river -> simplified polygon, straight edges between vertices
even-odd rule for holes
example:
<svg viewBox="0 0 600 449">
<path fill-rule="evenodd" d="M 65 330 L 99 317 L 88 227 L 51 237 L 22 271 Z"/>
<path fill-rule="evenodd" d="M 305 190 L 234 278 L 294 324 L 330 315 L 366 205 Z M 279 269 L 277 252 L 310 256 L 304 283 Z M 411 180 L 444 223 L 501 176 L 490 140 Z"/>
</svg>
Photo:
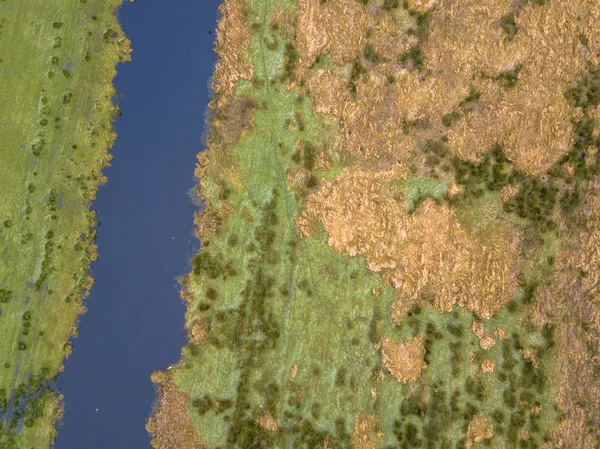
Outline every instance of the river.
<svg viewBox="0 0 600 449">
<path fill-rule="evenodd" d="M 130 449 L 151 447 L 144 426 L 156 394 L 149 377 L 153 370 L 164 369 L 178 360 L 181 348 L 186 344 L 183 324 L 185 308 L 179 298 L 176 277 L 189 271 L 188 261 L 198 244 L 193 235 L 193 214 L 196 208 L 187 193 L 194 185 L 193 172 L 197 154 L 202 148 L 201 138 L 209 95 L 208 84 L 214 65 L 213 43 L 219 0 L 139 0 L 135 3 L 125 2 L 118 12 L 120 21 L 133 46 L 132 62 L 119 65 L 115 86 L 122 97 L 117 101 L 124 115 L 116 120 L 117 141 L 112 151 L 115 158 L 105 172 L 109 179 L 107 185 L 100 188 L 93 206 L 98 212 L 100 220 L 97 242 L 100 257 L 91 267 L 96 282 L 86 303 L 88 310 L 82 317 L 72 356 L 65 362 L 66 370 L 57 380 L 57 387 L 65 394 L 65 412 L 58 429 L 55 449 Z"/>
</svg>

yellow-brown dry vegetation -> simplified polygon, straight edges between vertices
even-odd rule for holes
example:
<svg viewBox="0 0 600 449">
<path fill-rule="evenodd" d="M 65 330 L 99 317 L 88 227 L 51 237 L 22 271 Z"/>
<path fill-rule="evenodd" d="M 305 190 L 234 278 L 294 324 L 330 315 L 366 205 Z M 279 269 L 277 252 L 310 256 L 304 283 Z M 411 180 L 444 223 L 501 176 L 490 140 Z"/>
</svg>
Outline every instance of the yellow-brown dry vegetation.
<svg viewBox="0 0 600 449">
<path fill-rule="evenodd" d="M 406 35 L 400 27 L 394 17 L 388 14 L 380 14 L 376 16 L 376 22 L 372 28 L 370 40 L 375 54 L 385 59 L 392 60 L 397 60 L 400 56 L 406 52 L 418 42 L 416 36 Z"/>
<path fill-rule="evenodd" d="M 340 75 L 335 72 L 327 70 L 317 70 L 310 78 L 308 84 L 311 102 L 318 113 L 329 114 L 333 114 L 341 117 L 346 106 L 351 100 L 350 92 L 347 88 L 347 81 Z"/>
<path fill-rule="evenodd" d="M 379 428 L 379 417 L 375 415 L 359 414 L 355 419 L 355 425 L 354 430 L 351 436 L 351 447 L 354 449 L 377 449 L 380 447 L 379 440 L 383 435 Z"/>
<path fill-rule="evenodd" d="M 158 407 L 149 420 L 151 430 L 154 429 L 153 440 L 153 445 L 158 448 L 163 449 L 207 449 L 207 446 L 199 442 L 199 437 L 195 428 L 187 411 L 188 400 L 188 396 L 178 389 L 173 379 L 167 373 L 167 378 L 160 383 L 158 387 L 160 397 Z"/>
<path fill-rule="evenodd" d="M 403 134 L 402 121 L 402 116 L 398 110 L 393 95 L 393 86 L 387 80 L 385 76 L 377 71 L 372 71 L 366 80 L 356 83 L 356 101 L 346 101 L 342 114 L 343 122 L 343 131 L 347 150 L 355 154 L 360 154 L 367 157 L 372 157 L 382 153 L 389 153 L 394 152 L 394 156 L 399 160 L 406 161 L 406 156 L 414 146 L 414 141 L 400 138 Z"/>
<path fill-rule="evenodd" d="M 196 320 L 193 324 L 189 334 L 189 340 L 196 344 L 200 344 L 204 342 L 208 337 L 210 328 L 210 322 L 206 319 L 202 319 L 200 320 Z"/>
<path fill-rule="evenodd" d="M 469 424 L 467 432 L 467 437 L 465 445 L 467 449 L 471 447 L 474 442 L 478 442 L 492 438 L 494 431 L 493 425 L 489 421 L 485 416 L 481 415 L 475 415 Z"/>
<path fill-rule="evenodd" d="M 424 360 L 425 352 L 425 338 L 422 334 L 409 340 L 405 343 L 399 342 L 390 337 L 385 337 L 380 341 L 381 356 L 382 364 L 390 373 L 397 380 L 402 383 L 413 382 L 419 379 L 422 372 L 427 366 Z"/>
<path fill-rule="evenodd" d="M 357 101 L 347 100 L 348 92 L 339 78 L 328 76 L 310 86 L 317 101 L 317 110 L 335 114 L 344 118 L 347 148 L 354 153 L 361 150 L 368 156 L 374 156 L 398 146 L 402 120 L 412 121 L 424 118 L 435 123 L 445 114 L 455 110 L 475 85 L 482 92 L 478 106 L 449 130 L 449 146 L 460 157 L 475 161 L 495 143 L 502 143 L 506 153 L 523 172 L 534 175 L 542 173 L 569 151 L 572 143 L 572 120 L 578 113 L 564 99 L 564 91 L 590 63 L 597 63 L 596 53 L 600 48 L 600 4 L 594 0 L 574 2 L 552 1 L 540 6 L 530 2 L 521 8 L 515 19 L 518 31 L 511 41 L 501 27 L 501 18 L 515 12 L 515 2 L 511 0 L 441 0 L 431 11 L 431 21 L 422 50 L 427 74 L 390 67 L 389 62 L 371 68 L 369 79 L 357 83 Z M 351 0 L 330 1 L 323 5 L 317 0 L 300 1 L 298 43 L 301 65 L 308 67 L 318 55 L 330 51 L 335 64 L 341 65 L 359 57 L 366 42 L 366 28 L 370 29 L 373 48 L 383 57 L 395 59 L 414 44 L 413 37 L 400 33 L 391 16 L 374 13 Z M 520 67 L 517 85 L 509 90 L 491 78 Z M 409 8 L 418 11 L 428 9 L 433 1 L 409 1 Z M 397 81 L 391 86 L 384 82 L 387 72 L 393 73 Z M 589 39 L 586 47 L 579 41 L 582 35 Z M 341 18 L 339 11 L 343 11 L 348 15 Z"/>
<path fill-rule="evenodd" d="M 495 361 L 491 359 L 486 359 L 482 362 L 481 367 L 482 371 L 486 373 L 493 373 L 495 368 Z"/>
<path fill-rule="evenodd" d="M 333 71 L 318 70 L 309 78 L 308 85 L 311 99 L 317 112 L 327 114 L 332 114 L 342 119 L 345 149 L 355 155 L 366 157 L 375 157 L 385 154 L 392 154 L 395 159 L 406 162 L 416 144 L 415 139 L 403 135 L 403 117 L 394 100 L 394 87 L 388 82 L 385 74 L 380 70 L 373 70 L 366 79 L 356 83 L 356 99 L 351 97 L 347 81 L 343 76 Z"/>
<path fill-rule="evenodd" d="M 365 6 L 354 0 L 331 0 L 324 3 L 319 0 L 298 0 L 298 17 L 297 40 L 300 68 L 308 68 L 320 54 L 330 53 L 334 64 L 341 65 L 353 61 L 358 53 L 362 51 L 366 43 L 366 36 L 371 20 Z"/>
<path fill-rule="evenodd" d="M 588 51 L 579 39 L 582 34 L 589 38 L 589 49 L 597 49 L 600 36 L 600 5 L 594 0 L 576 2 L 554 1 L 539 7 L 530 2 L 522 8 L 515 20 L 519 30 L 512 41 L 505 39 L 498 26 L 498 20 L 510 10 L 514 2 L 507 0 L 502 2 L 474 0 L 466 2 L 450 0 L 441 2 L 440 7 L 432 16 L 431 33 L 423 53 L 433 60 L 451 51 L 452 57 L 443 62 L 454 71 L 465 71 L 464 76 L 470 76 L 478 71 L 494 76 L 522 65 L 517 86 L 512 89 L 501 89 L 490 80 L 480 82 L 485 106 L 479 113 L 470 115 L 466 121 L 462 121 L 450 135 L 450 145 L 461 157 L 476 159 L 477 155 L 495 143 L 502 142 L 507 154 L 523 172 L 536 175 L 545 171 L 572 147 L 572 127 L 570 121 L 575 112 L 564 97 L 564 91 L 580 72 L 586 70 L 588 63 L 597 61 L 593 51 Z M 457 12 L 472 9 L 481 13 L 476 17 L 470 14 L 466 20 L 458 18 Z M 461 45 L 457 47 L 455 38 L 460 38 Z"/>
<path fill-rule="evenodd" d="M 500 195 L 501 199 L 505 202 L 507 202 L 514 198 L 516 196 L 520 189 L 519 185 L 512 184 L 508 184 L 504 186 L 503 186 L 501 190 L 500 191 Z"/>
<path fill-rule="evenodd" d="M 249 5 L 249 0 L 225 0 L 219 9 L 221 16 L 217 30 L 216 45 L 216 50 L 219 55 L 219 60 L 215 66 L 212 89 L 217 95 L 217 103 L 212 106 L 215 110 L 220 107 L 223 99 L 229 97 L 233 92 L 239 80 L 252 80 L 254 72 L 252 66 L 248 61 L 248 52 L 250 44 L 251 31 L 247 23 L 247 17 Z"/>
<path fill-rule="evenodd" d="M 509 224 L 496 224 L 492 232 L 468 232 L 462 228 L 453 211 L 428 199 L 412 215 L 405 210 L 402 200 L 397 201 L 392 185 L 405 179 L 407 171 L 405 165 L 395 163 L 371 169 L 356 167 L 346 168 L 334 182 L 322 182 L 318 192 L 308 196 L 304 211 L 296 220 L 303 235 L 310 235 L 316 222 L 320 222 L 327 233 L 329 245 L 352 256 L 363 255 L 370 270 L 378 272 L 396 287 L 404 304 L 415 303 L 424 297 L 432 297 L 434 307 L 441 311 L 451 311 L 455 304 L 466 306 L 482 317 L 490 317 L 515 294 L 521 262 L 519 255 L 521 233 Z"/>
<path fill-rule="evenodd" d="M 266 412 L 260 416 L 257 420 L 261 428 L 270 432 L 274 432 L 278 430 L 279 428 L 279 424 L 277 420 L 270 414 Z"/>
<path fill-rule="evenodd" d="M 471 329 L 478 339 L 480 344 L 481 348 L 485 350 L 493 348 L 495 346 L 496 342 L 492 335 L 491 335 L 485 331 L 483 322 L 478 321 L 474 321 Z"/>
</svg>

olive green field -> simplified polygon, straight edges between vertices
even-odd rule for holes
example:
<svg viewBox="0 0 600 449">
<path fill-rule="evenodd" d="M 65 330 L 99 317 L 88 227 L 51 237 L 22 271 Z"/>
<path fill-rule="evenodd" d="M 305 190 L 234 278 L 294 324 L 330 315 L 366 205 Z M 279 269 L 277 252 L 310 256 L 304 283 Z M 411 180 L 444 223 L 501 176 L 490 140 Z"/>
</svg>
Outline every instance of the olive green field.
<svg viewBox="0 0 600 449">
<path fill-rule="evenodd" d="M 52 382 L 63 369 L 63 361 L 71 352 L 70 338 L 77 335 L 77 317 L 85 310 L 83 302 L 93 282 L 88 272 L 90 262 L 96 258 L 94 227 L 98 224 L 94 211 L 90 211 L 90 201 L 95 198 L 97 187 L 105 181 L 101 172 L 111 159 L 107 151 L 115 137 L 112 128 L 113 117 L 119 113 L 111 101 L 115 94 L 112 85 L 116 64 L 129 58 L 128 45 L 116 20 L 115 11 L 121 1 L 83 0 L 0 0 L 0 7 L 0 153 L 0 321 L 0 448 L 48 448 L 55 438 L 55 422 L 61 417 L 62 399 L 52 387 Z"/>
</svg>

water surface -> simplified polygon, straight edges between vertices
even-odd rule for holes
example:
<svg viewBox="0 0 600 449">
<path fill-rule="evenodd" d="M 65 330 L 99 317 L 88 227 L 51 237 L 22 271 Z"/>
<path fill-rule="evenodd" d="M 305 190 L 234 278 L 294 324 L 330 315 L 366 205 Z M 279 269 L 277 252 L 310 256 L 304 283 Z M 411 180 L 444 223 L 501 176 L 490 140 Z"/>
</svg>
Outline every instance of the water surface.
<svg viewBox="0 0 600 449">
<path fill-rule="evenodd" d="M 101 221 L 98 233 L 99 260 L 91 266 L 96 282 L 86 303 L 88 311 L 81 319 L 78 338 L 74 340 L 73 353 L 57 383 L 65 396 L 65 412 L 55 445 L 56 449 L 130 449 L 151 447 L 143 424 L 151 410 L 155 392 L 149 376 L 153 370 L 167 367 L 178 360 L 185 338 L 182 328 L 185 308 L 180 300 L 176 285 L 176 277 L 188 271 L 187 262 L 198 245 L 193 236 L 193 213 L 196 209 L 186 192 L 194 185 L 193 172 L 197 153 L 202 149 L 201 138 L 209 95 L 208 84 L 214 66 L 213 39 L 219 0 L 139 0 L 135 3 L 125 2 L 119 13 L 120 21 L 133 46 L 132 62 L 119 67 L 115 85 L 122 98 L 118 100 L 123 114 L 116 122 L 117 140 L 112 152 L 115 157 L 110 168 L 106 169 L 108 184 L 100 189 L 93 208 L 97 210 Z"/>
</svg>

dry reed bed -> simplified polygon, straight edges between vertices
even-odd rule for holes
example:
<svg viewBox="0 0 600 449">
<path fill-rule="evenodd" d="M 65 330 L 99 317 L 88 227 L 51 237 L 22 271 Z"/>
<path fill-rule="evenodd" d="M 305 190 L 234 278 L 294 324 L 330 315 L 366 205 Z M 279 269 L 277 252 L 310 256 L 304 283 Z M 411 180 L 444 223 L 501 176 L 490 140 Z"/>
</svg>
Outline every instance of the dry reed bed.
<svg viewBox="0 0 600 449">
<path fill-rule="evenodd" d="M 482 317 L 490 317 L 516 293 L 517 277 L 521 267 L 520 252 L 521 233 L 512 226 L 502 223 L 495 224 L 492 230 L 478 234 L 468 232 L 460 225 L 453 212 L 446 205 L 437 205 L 429 199 L 413 214 L 407 213 L 402 202 L 395 200 L 392 185 L 405 179 L 408 170 L 401 163 L 371 170 L 355 167 L 345 169 L 335 181 L 322 183 L 317 193 L 308 196 L 304 212 L 296 219 L 300 229 L 305 236 L 311 235 L 315 220 L 321 223 L 327 232 L 329 245 L 352 256 L 363 255 L 370 269 L 380 273 L 397 288 L 404 307 L 397 307 L 399 318 L 407 307 L 428 297 L 432 297 L 433 304 L 439 311 L 451 311 L 455 304 L 466 306 Z"/>
<path fill-rule="evenodd" d="M 349 150 L 370 156 L 389 151 L 404 154 L 401 121 L 423 119 L 435 121 L 458 107 L 474 85 L 482 92 L 480 107 L 451 129 L 449 146 L 460 157 L 475 161 L 495 143 L 503 143 L 507 154 L 523 172 L 533 175 L 543 173 L 572 147 L 571 119 L 578 114 L 565 100 L 563 92 L 590 63 L 598 63 L 596 54 L 600 49 L 600 4 L 593 0 L 576 2 L 552 1 L 541 7 L 528 2 L 515 18 L 518 30 L 513 40 L 509 40 L 501 27 L 501 19 L 514 11 L 514 0 L 441 0 L 432 11 L 428 35 L 422 49 L 427 75 L 407 70 L 388 62 L 372 69 L 369 77 L 357 84 L 357 99 L 352 101 L 336 76 L 319 74 L 309 83 L 312 98 L 317 100 L 317 110 L 338 115 L 346 124 L 346 143 Z M 318 0 L 302 0 L 299 5 L 298 49 L 301 67 L 309 67 L 319 54 L 331 53 L 334 64 L 343 65 L 360 57 L 367 42 L 367 31 L 371 29 L 374 48 L 384 57 L 393 58 L 399 56 L 389 48 L 405 51 L 414 43 L 411 36 L 401 36 L 389 15 L 383 15 L 352 0 L 330 0 L 322 6 Z M 490 78 L 522 66 L 517 85 L 512 89 L 506 89 Z M 397 81 L 391 87 L 383 81 L 391 73 Z M 587 46 L 581 43 L 581 35 L 587 38 Z"/>
</svg>

